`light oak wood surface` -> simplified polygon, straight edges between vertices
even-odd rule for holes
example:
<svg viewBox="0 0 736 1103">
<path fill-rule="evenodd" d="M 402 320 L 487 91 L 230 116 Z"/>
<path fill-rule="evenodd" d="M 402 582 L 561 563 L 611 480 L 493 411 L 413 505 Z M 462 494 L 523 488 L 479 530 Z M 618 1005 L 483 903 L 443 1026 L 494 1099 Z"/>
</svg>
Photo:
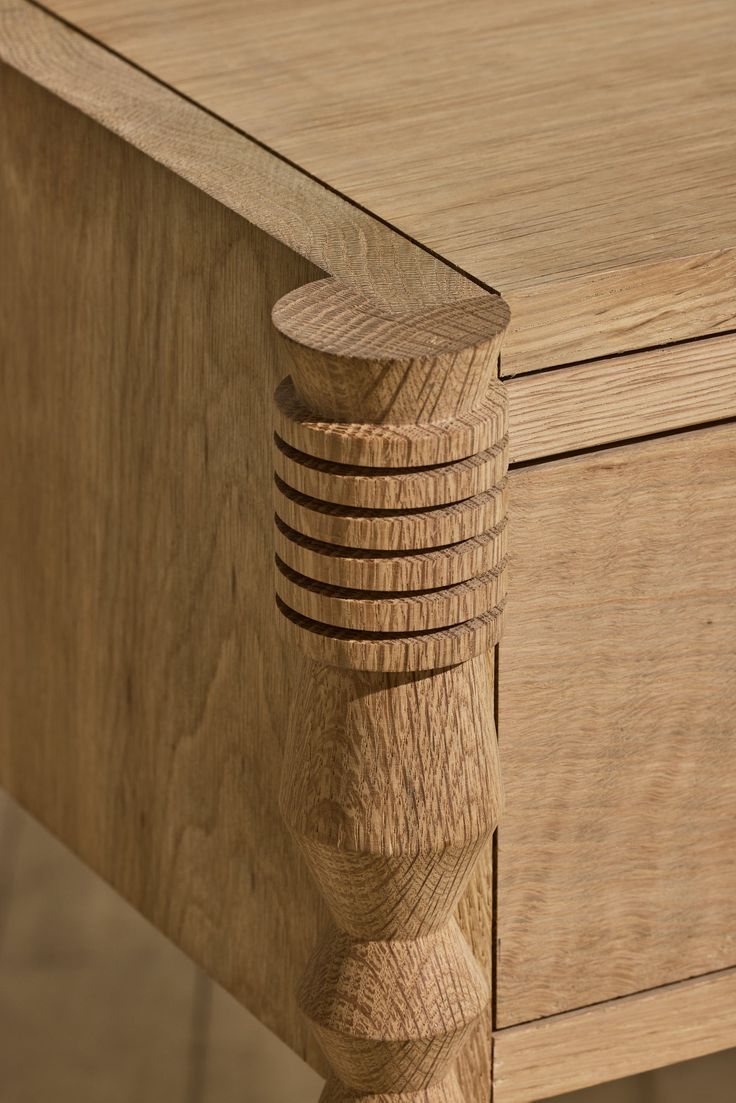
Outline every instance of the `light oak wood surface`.
<svg viewBox="0 0 736 1103">
<path fill-rule="evenodd" d="M 512 578 L 506 632 L 499 651 L 499 742 L 507 803 L 497 836 L 496 1024 L 502 1027 L 736 965 L 736 852 L 733 841 L 736 794 L 736 560 L 733 537 L 736 424 L 602 450 L 515 471 L 511 478 Z"/>
<path fill-rule="evenodd" d="M 84 113 L 193 185 L 317 266 L 315 273 L 347 278 L 354 289 L 388 302 L 390 307 L 446 304 L 479 292 L 477 285 L 398 233 L 251 140 L 26 0 L 0 0 L 0 59 Z"/>
<path fill-rule="evenodd" d="M 507 297 L 515 319 L 507 350 L 507 369 L 517 371 L 733 328 L 736 221 L 733 166 L 736 93 L 731 76 L 736 13 L 731 0 L 700 0 L 695 18 L 690 0 L 642 4 L 637 0 L 510 0 L 506 2 L 425 0 L 409 5 L 342 0 L 338 5 L 298 0 L 185 4 L 180 0 L 49 0 L 48 7 L 173 87 Z"/>
<path fill-rule="evenodd" d="M 303 977 L 298 1000 L 332 1069 L 321 1103 L 476 1103 L 485 1103 L 490 1093 L 490 954 L 475 956 L 456 918 L 474 869 L 484 862 L 502 806 L 494 721 L 493 664 L 488 654 L 500 631 L 506 583 L 505 561 L 451 586 L 422 592 L 411 579 L 417 552 L 475 539 L 491 549 L 503 528 L 507 463 L 505 396 L 497 381 L 499 349 L 508 323 L 508 307 L 498 296 L 474 296 L 438 309 L 392 311 L 330 276 L 289 293 L 274 306 L 273 318 L 293 362 L 292 376 L 277 389 L 276 407 L 287 441 L 306 433 L 317 442 L 314 456 L 290 449 L 275 435 L 276 540 L 280 545 L 295 529 L 346 556 L 384 550 L 404 560 L 405 589 L 364 591 L 327 585 L 276 561 L 276 591 L 290 637 L 304 655 L 290 719 L 281 795 L 282 811 L 330 911 L 333 927 L 325 929 Z M 427 441 L 446 435 L 456 444 L 457 426 L 483 425 L 490 449 L 437 469 L 422 463 Z M 403 440 L 405 467 L 326 464 L 321 456 L 337 445 L 344 455 L 388 438 Z M 474 904 L 459 911 L 475 945 L 492 942 L 492 914 Z M 468 499 L 468 468 L 486 472 L 478 494 Z M 463 532 L 461 511 L 466 505 L 477 526 Z M 473 505 L 486 497 L 495 504 L 490 513 Z"/>
<path fill-rule="evenodd" d="M 341 507 L 302 495 L 277 479 L 274 494 L 278 515 L 283 522 L 310 538 L 342 547 L 399 552 L 403 549 L 422 550 L 481 537 L 487 531 L 500 525 L 506 515 L 507 487 L 505 477 L 499 485 L 476 496 L 446 505 L 406 512 L 399 509 L 377 511 L 375 515 L 360 508 Z"/>
<path fill-rule="evenodd" d="M 355 288 L 389 302 L 391 306 L 445 303 L 468 296 L 469 281 L 355 206 L 83 36 L 23 0 L 0 0 L 0 58 L 125 138 L 129 142 L 330 273 L 349 280 Z M 711 372 L 704 360 L 711 341 L 690 365 L 694 345 L 664 351 L 662 372 L 657 352 L 593 362 L 573 374 L 541 373 L 526 381 L 511 381 L 510 395 L 515 421 L 513 459 L 525 459 L 611 440 L 614 394 L 623 404 L 614 421 L 620 435 L 639 435 L 729 415 L 733 373 L 725 356 L 726 343 L 711 346 L 720 352 Z M 587 344 L 575 323 L 574 280 L 561 286 L 545 284 L 529 307 L 529 326 L 523 321 L 528 309 L 512 294 L 513 318 L 502 367 L 507 374 L 562 360 L 576 360 L 604 351 L 596 336 Z M 591 299 L 598 314 L 608 312 L 621 337 L 614 347 L 628 347 L 689 336 L 691 311 L 668 306 L 666 291 L 627 321 L 627 306 L 615 306 L 616 294 L 623 289 L 636 301 L 637 289 L 621 273 L 596 277 Z M 682 306 L 696 296 L 709 303 L 711 312 L 704 333 L 732 325 L 732 291 L 736 274 L 728 251 L 704 258 L 688 258 L 671 278 L 673 299 Z M 640 401 L 633 407 L 624 374 L 631 371 Z M 520 323 L 533 353 L 530 360 L 521 347 Z M 623 340 L 633 323 L 637 340 Z M 692 392 L 684 393 L 692 366 Z M 479 450 L 474 442 L 467 445 L 466 455 Z M 657 280 L 646 280 L 648 297 Z M 595 371 L 601 374 L 599 385 L 592 387 Z"/>
<path fill-rule="evenodd" d="M 402 466 L 411 452 L 427 464 L 435 464 L 433 502 L 459 477 L 466 478 L 472 494 L 496 457 L 490 452 L 481 464 L 480 455 L 490 442 L 487 432 L 491 403 L 497 410 L 493 431 L 496 438 L 506 435 L 507 419 L 510 427 L 508 446 L 510 462 L 521 462 L 682 427 L 736 417 L 736 336 L 729 334 L 506 379 L 509 416 L 495 391 L 490 391 L 483 421 L 466 416 L 454 423 L 444 422 L 442 434 L 415 426 L 376 426 L 370 434 L 350 435 L 343 427 L 312 421 L 287 387 L 278 394 L 282 413 L 277 419 L 277 431 L 293 445 L 299 461 L 307 453 L 326 462 L 310 472 L 289 463 L 291 485 L 329 501 L 338 502 L 346 495 L 340 485 L 349 486 L 349 493 L 354 496 L 359 481 L 350 466 L 381 463 Z M 426 475 L 386 477 L 383 488 L 373 474 L 364 484 L 387 494 L 398 488 L 398 479 L 429 489 L 431 485 Z"/>
<path fill-rule="evenodd" d="M 453 916 L 478 860 L 482 858 L 502 806 L 493 725 L 493 684 L 486 655 L 438 674 L 389 675 L 341 670 L 306 662 L 294 704 L 282 794 L 282 809 L 331 911 L 336 927 L 326 930 L 303 979 L 300 1003 L 337 1075 L 330 1100 L 360 1097 L 390 1093 L 397 1103 L 435 1099 L 450 1103 L 487 1098 L 481 1086 L 491 1067 L 478 1066 L 472 1093 L 460 1093 L 455 1067 L 474 1031 L 487 1024 L 491 993 L 481 962 L 474 957 Z M 436 738 L 436 717 L 446 715 L 445 739 Z M 476 938 L 490 943 L 490 925 L 484 931 L 471 927 Z"/>
<path fill-rule="evenodd" d="M 23 0 L 2 0 L 0 7 L 0 56 L 99 120 L 154 157 L 310 258 L 332 274 L 345 276 L 374 293 L 390 272 L 392 298 L 438 292 L 442 300 L 468 282 L 357 208 L 211 116 Z M 732 289 L 736 271 L 732 250 L 717 249 L 707 254 L 674 258 L 588 276 L 567 277 L 560 283 L 544 283 L 530 290 L 507 291 L 515 318 L 506 348 L 506 370 L 513 372 L 620 350 L 733 327 Z M 384 258 L 384 267 L 370 263 L 377 255 Z"/>
<path fill-rule="evenodd" d="M 653 1055 L 657 1065 L 673 1064 L 733 1046 L 736 1042 L 736 969 L 732 969 L 562 1015 L 496 1032 L 493 1043 L 494 1059 L 493 1103 L 531 1103 L 546 1096 L 629 1075 L 652 1067 Z M 707 1100 L 706 1088 L 693 1085 L 693 1098 Z"/>
<path fill-rule="evenodd" d="M 315 8 L 291 6 L 267 57 L 280 56 L 281 78 L 261 80 L 262 105 L 330 163 L 323 187 L 299 153 L 294 166 L 208 113 L 213 70 L 204 68 L 192 103 L 24 0 L 0 0 L 2 335 L 6 340 L 0 492 L 4 541 L 0 549 L 0 778 L 136 906 L 320 1069 L 326 1068 L 296 1008 L 293 987 L 325 922 L 324 907 L 278 818 L 276 797 L 289 700 L 308 701 L 295 682 L 292 642 L 323 662 L 385 673 L 466 662 L 499 640 L 505 594 L 506 416 L 485 401 L 485 363 L 474 341 L 456 343 L 454 316 L 507 319 L 505 303 L 473 279 L 505 290 L 516 317 L 502 363 L 506 376 L 595 356 L 593 362 L 511 379 L 511 426 L 519 425 L 517 461 L 733 416 L 733 335 L 616 356 L 623 350 L 728 330 L 734 325 L 729 109 L 724 43 L 732 9 L 707 0 L 679 71 L 685 4 L 668 0 L 666 21 L 624 0 L 581 21 L 579 5 L 525 3 L 498 25 L 499 10 L 467 4 L 502 58 L 475 99 L 462 79 L 427 126 L 427 72 L 372 114 L 354 95 L 368 71 L 385 75 L 380 98 L 394 92 L 392 49 L 346 70 L 341 109 L 357 119 L 330 145 L 320 114 L 327 86 L 307 80 L 310 66 L 325 59 L 318 39 L 292 33 Z M 733 710 L 733 434 L 713 429 L 516 472 L 515 576 L 521 580 L 513 649 L 502 652 L 500 702 L 515 808 L 500 836 L 496 928 L 499 1027 L 733 964 L 732 755 L 726 727 Z M 482 857 L 465 894 L 441 893 L 445 923 L 375 938 L 367 960 L 408 1014 L 429 1016 L 415 1053 L 387 1010 L 359 1062 L 345 1036 L 375 1021 L 326 1001 L 324 980 L 365 968 L 353 929 L 322 937 L 302 1002 L 345 1082 L 421 1092 L 463 1045 L 458 1067 L 427 1090 L 438 1100 L 483 1099 L 488 1070 L 491 872 L 484 819 L 465 856 Z M 124 28 L 129 58 L 145 44 L 157 65 L 205 58 L 214 26 L 231 34 L 217 49 L 221 74 L 247 74 L 243 104 L 250 109 L 262 33 L 269 34 L 265 7 L 214 6 L 208 27 L 170 7 L 69 3 L 74 21 L 106 41 Z M 354 334 L 356 304 L 368 300 L 393 344 L 388 359 L 334 329 L 298 354 L 305 315 L 277 314 L 286 345 L 270 330 L 270 305 L 304 284 L 311 312 L 323 273 L 339 278 Z M 302 408 L 279 405 L 276 548 L 290 548 L 277 573 L 279 600 L 292 608 L 285 639 L 271 606 L 270 391 L 291 369 Z M 570 53 L 579 71 L 599 44 L 617 91 L 594 83 L 585 105 L 549 61 L 549 36 L 574 25 Z M 392 574 L 400 592 L 416 574 L 437 577 L 438 594 L 344 592 L 357 572 L 385 584 Z M 457 988 L 439 1018 L 416 983 L 405 991 L 390 978 L 409 969 Z M 301 832 L 335 916 L 335 859 L 314 858 L 310 824 Z M 605 116 L 620 136 L 616 173 L 596 142 Z M 503 66 L 523 46 L 530 83 L 521 94 Z M 626 32 L 635 42 L 624 67 L 647 95 L 637 101 L 617 68 Z M 438 6 L 430 1 L 393 13 L 405 31 Z M 397 145 L 391 122 L 413 113 L 414 143 Z M 361 200 L 363 168 L 400 215 L 386 215 L 377 192 Z M 510 145 L 496 140 L 502 113 L 486 110 L 495 80 Z M 480 142 L 472 171 L 455 176 L 473 133 Z M 661 143 L 650 138 L 665 103 L 676 105 Z M 340 162 L 353 179 L 342 198 L 329 178 Z M 280 104 L 296 73 L 310 94 Z M 472 42 L 449 21 L 442 44 Z M 429 145 L 444 136 L 429 188 Z M 425 449 L 442 468 L 410 470 Z M 441 55 L 420 36 L 428 73 Z M 372 168 L 398 163 L 397 186 Z M 355 28 L 340 24 L 334 40 L 346 47 Z M 324 1100 L 343 1100 L 346 1090 L 333 1080 Z M 246 14 L 260 34 L 235 36 Z M 339 147 L 357 138 L 364 161 Z M 344 432 L 362 414 L 369 432 Z M 310 135 L 298 112 L 312 103 Z M 399 866 L 402 840 L 386 843 Z M 429 336 L 416 319 L 440 321 Z M 448 88 L 442 61 L 433 83 Z"/>
<path fill-rule="evenodd" d="M 0 68 L 0 240 L 0 330 L 3 398 L 0 420 L 0 783 L 189 955 L 302 1054 L 309 1049 L 308 1034 L 296 1006 L 294 988 L 319 931 L 322 903 L 278 813 L 279 776 L 293 676 L 288 645 L 277 627 L 273 598 L 271 404 L 275 383 L 290 371 L 268 320 L 273 301 L 317 272 L 291 251 L 5 65 Z"/>
<path fill-rule="evenodd" d="M 403 590 L 413 588 L 423 590 L 452 586 L 487 571 L 500 568 L 508 554 L 508 525 L 505 517 L 499 525 L 474 538 L 438 548 L 399 556 L 385 549 L 372 552 L 359 549 L 342 548 L 307 538 L 277 519 L 274 533 L 276 554 L 280 560 L 302 575 L 336 586 L 343 586 L 369 590 Z"/>
<path fill-rule="evenodd" d="M 278 788 L 289 704 L 297 691 L 291 647 L 278 625 L 273 596 L 271 402 L 276 382 L 293 368 L 271 322 L 271 305 L 285 292 L 321 274 L 294 253 L 7 66 L 2 67 L 1 177 L 3 258 L 0 297 L 4 404 L 0 473 L 3 540 L 0 544 L 0 775 L 5 786 L 173 941 L 318 1068 L 325 1066 L 296 1006 L 295 989 L 324 920 L 324 907 L 278 813 Z M 478 865 L 459 915 L 487 968 L 490 933 L 489 854 L 474 850 Z M 484 1081 L 473 1053 L 457 1072 L 475 1092 Z M 488 1018 L 473 1052 L 488 1054 Z"/>
<path fill-rule="evenodd" d="M 736 417 L 736 335 L 726 335 L 613 358 L 591 364 L 584 364 L 508 380 L 511 460 L 517 462 L 595 446 L 681 427 Z"/>
</svg>

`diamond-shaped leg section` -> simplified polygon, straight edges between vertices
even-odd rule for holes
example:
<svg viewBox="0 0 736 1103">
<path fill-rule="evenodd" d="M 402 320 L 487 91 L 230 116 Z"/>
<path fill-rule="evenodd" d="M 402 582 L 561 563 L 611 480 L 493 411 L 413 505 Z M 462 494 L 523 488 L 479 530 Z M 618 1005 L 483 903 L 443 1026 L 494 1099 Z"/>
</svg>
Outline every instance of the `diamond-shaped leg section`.
<svg viewBox="0 0 736 1103">
<path fill-rule="evenodd" d="M 425 938 L 403 941 L 357 941 L 336 929 L 328 929 L 311 960 L 300 991 L 299 1004 L 313 1025 L 314 1031 L 339 1080 L 354 1091 L 395 1093 L 422 1090 L 445 1077 L 465 1037 L 490 1002 L 489 985 L 454 919 L 445 926 Z"/>
</svg>

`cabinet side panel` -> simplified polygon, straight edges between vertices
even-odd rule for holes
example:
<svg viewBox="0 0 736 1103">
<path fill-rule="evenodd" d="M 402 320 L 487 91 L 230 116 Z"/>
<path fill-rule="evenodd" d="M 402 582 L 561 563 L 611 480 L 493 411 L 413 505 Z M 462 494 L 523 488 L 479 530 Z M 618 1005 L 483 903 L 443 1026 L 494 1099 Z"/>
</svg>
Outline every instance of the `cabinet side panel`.
<svg viewBox="0 0 736 1103">
<path fill-rule="evenodd" d="M 294 1005 L 293 988 L 317 935 L 321 909 L 316 892 L 279 819 L 277 796 L 291 667 L 278 634 L 272 596 L 271 399 L 275 382 L 289 372 L 271 332 L 270 305 L 286 292 L 320 274 L 310 264 L 9 68 L 0 69 L 0 335 L 2 350 L 0 421 L 0 780 L 13 795 L 272 1029 L 304 1055 L 308 1042 Z"/>
<path fill-rule="evenodd" d="M 736 788 L 736 425 L 730 424 L 520 469 L 512 475 L 513 579 L 505 639 L 500 647 L 499 736 L 507 805 L 498 835 L 497 1026 L 508 1026 L 732 966 L 736 963 L 736 848 L 733 843 Z"/>
</svg>

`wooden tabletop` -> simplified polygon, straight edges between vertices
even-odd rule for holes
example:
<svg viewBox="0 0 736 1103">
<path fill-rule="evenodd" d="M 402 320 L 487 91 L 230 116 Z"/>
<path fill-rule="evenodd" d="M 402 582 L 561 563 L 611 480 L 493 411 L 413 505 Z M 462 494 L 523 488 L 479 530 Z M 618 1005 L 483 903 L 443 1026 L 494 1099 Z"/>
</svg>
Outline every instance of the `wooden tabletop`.
<svg viewBox="0 0 736 1103">
<path fill-rule="evenodd" d="M 501 291 L 530 326 L 567 328 L 571 337 L 556 359 L 563 362 L 726 330 L 736 325 L 733 289 L 736 273 L 736 4 L 729 0 L 456 0 L 375 0 L 248 0 L 49 0 L 46 7 L 488 286 Z"/>
</svg>

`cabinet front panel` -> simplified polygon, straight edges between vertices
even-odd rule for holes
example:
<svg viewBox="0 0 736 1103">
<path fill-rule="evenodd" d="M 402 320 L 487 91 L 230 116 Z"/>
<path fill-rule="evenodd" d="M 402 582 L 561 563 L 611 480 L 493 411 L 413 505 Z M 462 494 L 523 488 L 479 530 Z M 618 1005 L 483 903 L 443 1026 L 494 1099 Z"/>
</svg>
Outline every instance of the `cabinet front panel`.
<svg viewBox="0 0 736 1103">
<path fill-rule="evenodd" d="M 500 651 L 499 732 L 507 804 L 498 838 L 497 1025 L 507 1026 L 723 968 L 736 963 L 736 425 L 730 424 L 518 469 L 512 476 L 513 575 L 506 633 Z"/>
</svg>

